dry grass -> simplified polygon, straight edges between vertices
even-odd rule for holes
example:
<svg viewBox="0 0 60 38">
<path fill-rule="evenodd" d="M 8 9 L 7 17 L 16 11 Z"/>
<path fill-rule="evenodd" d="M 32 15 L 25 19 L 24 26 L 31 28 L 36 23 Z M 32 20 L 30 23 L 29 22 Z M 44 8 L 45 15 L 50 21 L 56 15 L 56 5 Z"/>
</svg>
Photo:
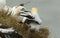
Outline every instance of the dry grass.
<svg viewBox="0 0 60 38">
<path fill-rule="evenodd" d="M 19 23 L 13 18 L 11 16 L 7 16 L 5 13 L 1 12 L 0 13 L 0 23 L 1 23 L 8 27 L 13 27 L 17 32 L 23 36 L 23 38 L 48 38 L 49 32 L 49 30 L 45 28 L 41 28 L 39 32 L 38 32 L 34 30 L 29 29 L 28 25 L 27 24 Z"/>
</svg>

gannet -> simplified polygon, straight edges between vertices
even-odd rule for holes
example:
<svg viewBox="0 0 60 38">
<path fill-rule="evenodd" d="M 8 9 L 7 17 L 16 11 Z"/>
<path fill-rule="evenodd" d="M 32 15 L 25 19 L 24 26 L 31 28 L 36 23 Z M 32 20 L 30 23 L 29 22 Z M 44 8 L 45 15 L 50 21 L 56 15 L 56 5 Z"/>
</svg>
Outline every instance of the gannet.
<svg viewBox="0 0 60 38">
<path fill-rule="evenodd" d="M 41 25 L 42 21 L 41 18 L 39 16 L 37 11 L 38 11 L 37 8 L 34 8 L 34 7 L 32 8 L 31 13 L 33 17 L 36 17 L 33 19 L 38 22 L 39 24 L 32 23 L 30 24 L 31 25 L 31 28 L 30 29 L 35 29 L 36 31 L 39 31 L 40 28 L 40 25 Z M 40 24 L 40 25 L 39 25 Z"/>
<path fill-rule="evenodd" d="M 9 15 L 13 17 L 14 18 L 19 22 L 23 20 L 23 17 L 20 16 L 21 13 L 24 13 L 25 10 L 24 7 L 25 9 L 24 4 L 20 4 L 19 6 L 15 6 L 11 9 L 11 13 L 10 11 L 7 15 Z"/>
<path fill-rule="evenodd" d="M 37 12 L 37 8 L 32 8 L 31 13 L 27 14 L 28 13 L 22 14 L 21 15 L 21 16 L 26 17 L 29 19 L 31 19 L 29 20 L 33 22 L 34 21 L 36 23 L 41 24 L 42 21 L 39 16 Z M 27 20 L 26 19 L 26 21 L 27 21 Z"/>
<path fill-rule="evenodd" d="M 39 16 L 37 10 L 38 12 L 37 8 L 32 8 L 31 13 L 27 14 L 22 14 L 21 16 L 25 17 L 27 18 L 23 20 L 25 20 L 25 23 L 30 24 L 28 25 L 32 27 L 29 29 L 36 29 L 34 30 L 39 31 L 40 27 L 40 26 L 42 22 L 41 18 Z"/>
</svg>

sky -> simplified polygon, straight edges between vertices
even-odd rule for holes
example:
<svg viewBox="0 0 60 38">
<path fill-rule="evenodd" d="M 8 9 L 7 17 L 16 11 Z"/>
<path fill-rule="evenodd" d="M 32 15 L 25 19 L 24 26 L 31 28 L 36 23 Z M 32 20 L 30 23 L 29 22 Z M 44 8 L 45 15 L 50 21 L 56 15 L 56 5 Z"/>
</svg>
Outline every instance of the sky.
<svg viewBox="0 0 60 38">
<path fill-rule="evenodd" d="M 43 22 L 42 23 L 41 27 L 45 27 L 49 29 L 50 33 L 50 37 L 48 38 L 60 38 L 60 0 L 5 0 L 7 1 L 7 5 L 11 6 L 11 7 L 19 5 L 19 4 L 28 2 L 30 3 L 25 4 L 25 6 L 27 10 L 31 10 L 32 7 L 37 7 L 38 9 L 39 16 L 40 16 Z"/>
<path fill-rule="evenodd" d="M 0 0 L 0 12 L 1 10 L 5 5 L 6 3 L 6 0 Z"/>
</svg>

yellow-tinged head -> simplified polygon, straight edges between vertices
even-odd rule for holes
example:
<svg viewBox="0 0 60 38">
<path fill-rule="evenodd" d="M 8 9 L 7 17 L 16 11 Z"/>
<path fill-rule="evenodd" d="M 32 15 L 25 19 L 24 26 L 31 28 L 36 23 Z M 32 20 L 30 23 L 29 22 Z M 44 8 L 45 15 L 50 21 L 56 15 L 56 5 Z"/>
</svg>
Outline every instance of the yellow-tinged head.
<svg viewBox="0 0 60 38">
<path fill-rule="evenodd" d="M 36 8 L 32 8 L 31 13 L 37 13 L 38 9 Z"/>
</svg>

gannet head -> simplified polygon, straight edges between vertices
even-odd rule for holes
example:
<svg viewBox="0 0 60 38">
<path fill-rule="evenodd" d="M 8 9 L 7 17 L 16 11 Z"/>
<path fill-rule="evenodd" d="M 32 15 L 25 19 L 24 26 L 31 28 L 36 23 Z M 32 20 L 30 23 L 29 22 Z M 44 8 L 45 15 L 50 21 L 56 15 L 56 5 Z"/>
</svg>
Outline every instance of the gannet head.
<svg viewBox="0 0 60 38">
<path fill-rule="evenodd" d="M 31 11 L 31 13 L 37 13 L 38 9 L 33 7 Z"/>
</svg>

